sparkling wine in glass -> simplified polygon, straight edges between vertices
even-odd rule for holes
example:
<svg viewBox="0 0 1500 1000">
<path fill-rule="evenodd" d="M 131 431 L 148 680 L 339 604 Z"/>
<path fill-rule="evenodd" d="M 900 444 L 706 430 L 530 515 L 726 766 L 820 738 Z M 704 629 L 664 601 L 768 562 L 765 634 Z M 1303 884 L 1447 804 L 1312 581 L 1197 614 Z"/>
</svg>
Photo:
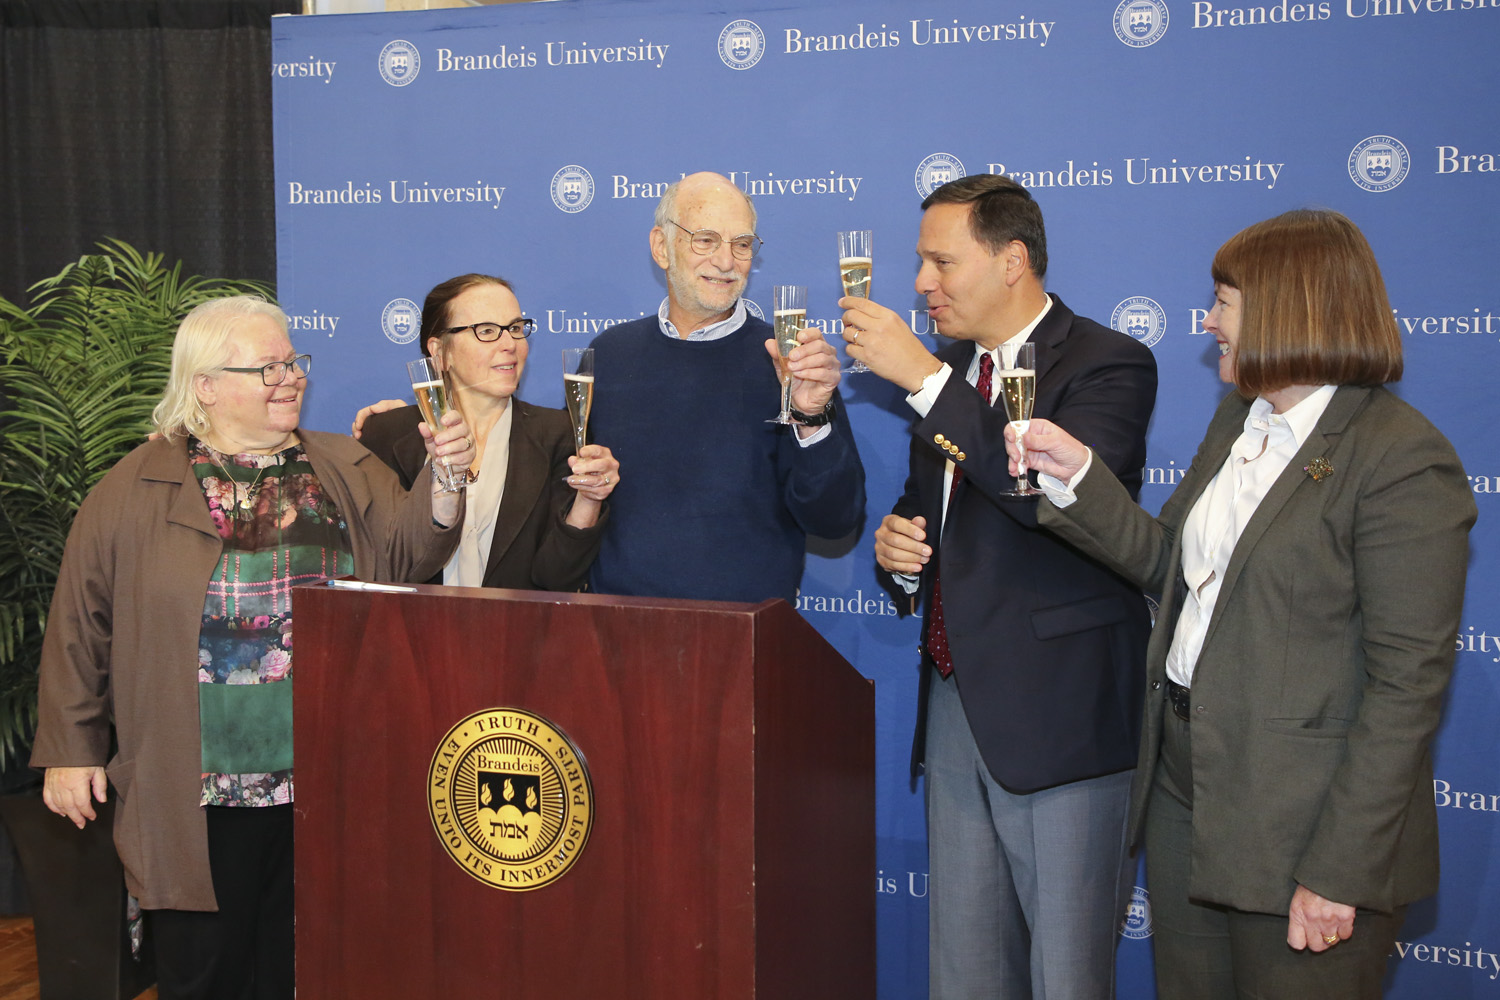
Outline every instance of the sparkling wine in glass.
<svg viewBox="0 0 1500 1000">
<path fill-rule="evenodd" d="M 1036 383 L 1035 345 L 1029 342 L 1019 344 L 1003 343 L 999 350 L 1001 365 L 995 376 L 1000 381 L 1000 392 L 1009 422 L 1016 430 L 1018 438 L 1028 429 L 1034 406 Z M 999 493 L 1002 497 L 1017 498 L 1031 498 L 1039 496 L 1044 492 L 1031 487 L 1027 475 L 1023 451 L 1019 465 L 1015 489 Z"/>
<path fill-rule="evenodd" d="M 588 420 L 591 408 L 594 385 L 594 352 L 592 348 L 573 348 L 562 350 L 564 389 L 566 407 L 572 422 L 575 440 L 575 455 L 579 454 L 586 442 Z"/>
<path fill-rule="evenodd" d="M 424 420 L 435 433 L 442 429 L 441 419 L 453 408 L 451 396 L 444 375 L 429 356 L 407 363 L 409 378 Z M 433 467 L 433 476 L 443 492 L 457 492 L 465 487 L 467 476 L 465 472 L 454 473 L 445 457 L 440 466 Z"/>
<path fill-rule="evenodd" d="M 787 357 L 799 344 L 798 333 L 806 324 L 806 286 L 777 285 L 773 287 L 773 305 L 774 333 L 779 355 L 777 365 L 779 379 L 781 386 L 781 407 L 779 415 L 766 421 L 779 424 L 790 424 L 794 422 L 791 415 L 791 386 L 792 378 Z"/>
<path fill-rule="evenodd" d="M 838 232 L 840 276 L 845 296 L 869 299 L 870 295 L 870 285 L 872 273 L 872 230 L 842 231 Z M 863 362 L 856 360 L 844 371 L 847 375 L 871 371 Z"/>
</svg>

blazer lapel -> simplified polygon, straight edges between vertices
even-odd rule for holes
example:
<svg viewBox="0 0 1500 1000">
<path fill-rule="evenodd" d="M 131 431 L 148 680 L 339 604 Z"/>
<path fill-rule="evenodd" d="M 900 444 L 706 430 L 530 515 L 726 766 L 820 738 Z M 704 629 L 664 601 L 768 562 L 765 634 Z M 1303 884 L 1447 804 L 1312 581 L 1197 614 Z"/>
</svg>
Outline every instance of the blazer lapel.
<svg viewBox="0 0 1500 1000">
<path fill-rule="evenodd" d="M 1186 503 L 1183 510 L 1190 511 L 1222 467 L 1234 443 L 1243 431 L 1244 419 L 1250 403 L 1235 395 L 1236 405 L 1225 406 L 1221 403 L 1221 408 L 1207 430 L 1202 452 L 1206 460 L 1191 480 L 1184 480 L 1178 489 L 1185 490 Z M 1182 532 L 1178 531 L 1178 545 Z"/>
<path fill-rule="evenodd" d="M 1037 405 L 1034 412 L 1039 418 L 1053 411 L 1050 397 L 1044 405 L 1043 398 L 1049 396 L 1048 374 L 1062 355 L 1064 343 L 1072 326 L 1074 315 L 1056 296 L 1051 296 L 1053 304 L 1027 340 L 1036 345 Z"/>
<path fill-rule="evenodd" d="M 1294 455 L 1258 506 L 1235 545 L 1229 561 L 1216 603 L 1213 618 L 1205 635 L 1204 646 L 1210 641 L 1221 617 L 1217 611 L 1228 604 L 1245 564 L 1259 541 L 1296 491 L 1305 488 L 1315 488 L 1315 484 L 1304 468 L 1313 458 L 1324 455 L 1333 448 L 1355 412 L 1367 399 L 1370 389 L 1364 387 L 1345 386 L 1338 388 L 1313 431 Z"/>
<path fill-rule="evenodd" d="M 364 521 L 369 515 L 375 499 L 364 476 L 340 476 L 331 474 L 336 466 L 331 465 L 335 459 L 353 466 L 364 460 L 378 462 L 374 455 L 352 438 L 337 434 L 316 434 L 304 431 L 301 435 L 303 449 L 321 485 L 333 496 L 349 525 Z"/>
<path fill-rule="evenodd" d="M 220 537 L 214 525 L 202 493 L 187 461 L 186 438 L 169 443 L 163 441 L 147 444 L 152 450 L 142 464 L 140 474 L 141 480 L 177 484 L 179 488 L 171 501 L 166 517 L 168 522 L 187 527 L 216 539 Z"/>
<path fill-rule="evenodd" d="M 419 434 L 401 435 L 392 445 L 392 453 L 404 478 L 415 484 L 428 458 L 423 437 L 422 439 Z M 411 426 L 415 429 L 416 421 Z"/>
<path fill-rule="evenodd" d="M 513 408 L 505 484 L 497 515 L 485 572 L 485 580 L 489 579 L 517 537 L 530 512 L 534 508 L 547 485 L 552 466 L 547 451 L 531 434 L 530 406 L 512 396 L 511 404 Z"/>
</svg>

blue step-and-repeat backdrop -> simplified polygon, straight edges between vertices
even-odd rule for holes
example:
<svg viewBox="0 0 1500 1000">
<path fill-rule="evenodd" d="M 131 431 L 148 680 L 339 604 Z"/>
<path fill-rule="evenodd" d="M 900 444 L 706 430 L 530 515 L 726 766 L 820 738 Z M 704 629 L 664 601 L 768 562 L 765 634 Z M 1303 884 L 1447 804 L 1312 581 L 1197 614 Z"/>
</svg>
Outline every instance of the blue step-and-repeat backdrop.
<svg viewBox="0 0 1500 1000">
<path fill-rule="evenodd" d="M 280 297 L 292 319 L 294 344 L 319 360 L 306 425 L 344 430 L 360 404 L 404 394 L 422 298 L 437 281 L 472 270 L 507 276 L 538 326 L 520 395 L 533 402 L 561 406 L 560 348 L 586 345 L 602 327 L 655 312 L 666 288 L 646 246 L 653 207 L 664 185 L 690 171 L 718 170 L 754 197 L 765 242 L 748 294 L 767 313 L 773 283 L 808 284 L 811 320 L 838 332 L 836 230 L 872 228 L 877 262 L 874 296 L 929 332 L 912 286 L 920 198 L 946 179 L 979 172 L 1005 172 L 1030 188 L 1046 213 L 1052 255 L 1047 284 L 1075 310 L 1138 337 L 1155 351 L 1162 375 L 1143 504 L 1156 510 L 1187 465 L 1223 387 L 1216 378 L 1214 344 L 1201 327 L 1212 297 L 1208 266 L 1216 247 L 1243 226 L 1297 206 L 1331 206 L 1360 224 L 1381 260 L 1407 350 L 1407 375 L 1397 390 L 1445 430 L 1464 458 L 1480 510 L 1454 679 L 1435 758 L 1444 855 L 1442 892 L 1412 909 L 1388 968 L 1391 997 L 1500 997 L 1500 604 L 1497 600 L 1498 407 L 1489 380 L 1500 373 L 1500 0 L 1103 0 L 874 0 L 858 3 L 575 0 L 429 12 L 277 19 L 273 55 Z M 875 582 L 872 533 L 904 482 L 909 411 L 899 390 L 871 375 L 849 376 L 843 389 L 869 477 L 869 510 L 861 537 L 817 544 L 809 557 L 798 608 L 877 687 L 878 870 L 869 874 L 878 902 L 881 997 L 926 996 L 926 865 L 921 791 L 906 774 L 916 686 L 916 620 L 900 619 Z M 1151 997 L 1149 900 L 1142 888 L 1121 931 L 1121 996 Z M 664 435 L 705 433 L 674 425 L 663 407 Z"/>
</svg>

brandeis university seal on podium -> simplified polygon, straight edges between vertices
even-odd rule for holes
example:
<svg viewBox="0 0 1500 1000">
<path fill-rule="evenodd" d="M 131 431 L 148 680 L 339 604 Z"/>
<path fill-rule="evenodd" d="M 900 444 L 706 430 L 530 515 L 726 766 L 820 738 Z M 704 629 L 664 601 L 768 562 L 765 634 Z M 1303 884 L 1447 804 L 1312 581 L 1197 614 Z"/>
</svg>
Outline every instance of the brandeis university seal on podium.
<svg viewBox="0 0 1500 1000">
<path fill-rule="evenodd" d="M 452 727 L 438 744 L 428 772 L 428 804 L 435 833 L 447 854 L 472 877 L 502 890 L 523 891 L 541 888 L 565 874 L 584 850 L 593 824 L 593 792 L 585 760 L 567 735 L 544 718 L 517 708 L 491 708 L 471 714 Z"/>
</svg>

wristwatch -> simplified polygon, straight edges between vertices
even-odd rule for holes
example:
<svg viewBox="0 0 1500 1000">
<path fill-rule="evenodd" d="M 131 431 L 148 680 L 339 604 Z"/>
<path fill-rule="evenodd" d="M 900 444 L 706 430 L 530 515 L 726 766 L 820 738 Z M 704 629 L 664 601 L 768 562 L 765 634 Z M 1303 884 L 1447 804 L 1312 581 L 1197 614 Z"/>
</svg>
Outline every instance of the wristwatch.
<svg viewBox="0 0 1500 1000">
<path fill-rule="evenodd" d="M 831 399 L 820 412 L 812 414 L 804 413 L 794 408 L 789 411 L 793 421 L 804 426 L 814 427 L 827 425 L 832 421 L 834 414 L 834 406 Z"/>
</svg>

